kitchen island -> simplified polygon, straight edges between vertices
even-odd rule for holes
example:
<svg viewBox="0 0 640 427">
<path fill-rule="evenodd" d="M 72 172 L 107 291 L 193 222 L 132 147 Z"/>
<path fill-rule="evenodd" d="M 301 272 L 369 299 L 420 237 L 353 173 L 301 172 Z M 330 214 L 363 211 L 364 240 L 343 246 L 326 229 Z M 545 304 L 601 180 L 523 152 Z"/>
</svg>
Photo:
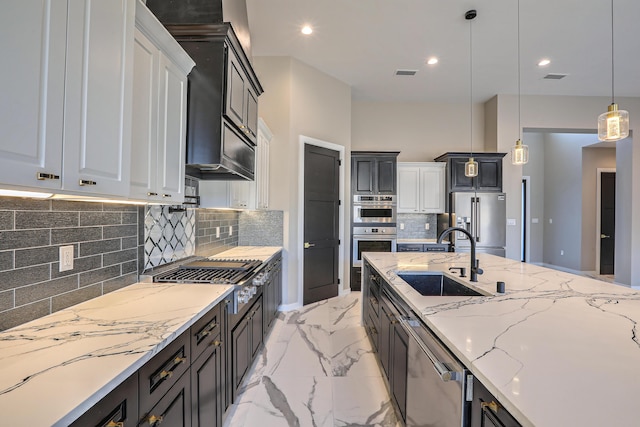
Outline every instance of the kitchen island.
<svg viewBox="0 0 640 427">
<path fill-rule="evenodd" d="M 363 258 L 474 375 L 522 425 L 543 427 L 590 426 L 637 426 L 639 421 L 636 405 L 640 389 L 640 348 L 636 330 L 640 315 L 640 293 L 628 288 L 546 268 L 485 254 L 478 255 L 483 273 L 473 285 L 466 277 L 456 279 L 488 296 L 471 297 L 422 296 L 395 274 L 400 271 L 437 271 L 453 277 L 458 276 L 449 272 L 449 267 L 469 267 L 469 255 L 462 253 L 364 253 Z M 496 281 L 506 282 L 506 293 L 496 294 Z"/>
</svg>

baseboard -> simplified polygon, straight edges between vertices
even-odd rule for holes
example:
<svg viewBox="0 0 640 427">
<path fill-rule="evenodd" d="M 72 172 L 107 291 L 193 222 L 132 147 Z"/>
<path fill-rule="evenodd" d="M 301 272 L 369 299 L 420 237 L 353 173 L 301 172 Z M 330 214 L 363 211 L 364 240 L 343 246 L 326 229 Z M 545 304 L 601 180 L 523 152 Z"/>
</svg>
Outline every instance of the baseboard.
<svg viewBox="0 0 640 427">
<path fill-rule="evenodd" d="M 281 305 L 278 307 L 278 311 L 285 312 L 286 312 L 298 309 L 302 307 L 303 306 L 301 303 L 297 302 L 294 303 Z"/>
<path fill-rule="evenodd" d="M 337 296 L 342 296 L 350 294 L 353 291 L 350 288 L 348 289 L 339 289 L 339 295 Z"/>
</svg>

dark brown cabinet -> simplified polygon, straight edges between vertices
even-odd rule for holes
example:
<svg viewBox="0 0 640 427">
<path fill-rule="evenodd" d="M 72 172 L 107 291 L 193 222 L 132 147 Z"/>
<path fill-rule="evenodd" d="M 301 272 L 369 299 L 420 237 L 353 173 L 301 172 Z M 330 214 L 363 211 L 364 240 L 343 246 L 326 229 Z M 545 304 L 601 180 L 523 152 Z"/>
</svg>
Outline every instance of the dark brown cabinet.
<svg viewBox="0 0 640 427">
<path fill-rule="evenodd" d="M 353 195 L 372 195 L 376 194 L 387 195 L 395 195 L 397 192 L 397 180 L 396 176 L 398 152 L 357 152 L 355 151 L 351 153 L 352 164 L 351 167 L 352 180 L 351 185 Z"/>
<path fill-rule="evenodd" d="M 477 378 L 473 378 L 473 400 L 471 406 L 471 418 L 470 427 L 521 427 L 521 425 L 497 400 L 484 386 Z"/>
<path fill-rule="evenodd" d="M 408 334 L 400 327 L 393 327 L 391 333 L 391 344 L 390 349 L 391 355 L 390 374 L 389 383 L 392 396 L 403 420 L 406 421 L 407 382 L 408 362 Z"/>
<path fill-rule="evenodd" d="M 138 425 L 138 375 L 135 373 L 102 399 L 88 411 L 75 421 L 70 427 L 86 427 L 90 426 L 103 427 L 119 426 L 124 427 L 134 427 Z"/>
<path fill-rule="evenodd" d="M 224 304 L 218 304 L 212 310 L 191 326 L 191 350 L 194 361 L 191 366 L 191 399 L 192 427 L 222 426 L 222 418 L 225 408 L 224 392 L 225 374 L 224 368 L 225 354 L 224 342 L 222 338 L 225 327 Z"/>
<path fill-rule="evenodd" d="M 282 269 L 280 255 L 267 266 L 266 279 L 263 286 L 264 290 L 264 331 L 263 336 L 267 334 L 277 316 L 278 308 L 281 304 L 282 282 Z"/>
<path fill-rule="evenodd" d="M 365 330 L 376 351 L 382 372 L 390 393 L 394 407 L 402 419 L 406 422 L 407 383 L 408 365 L 408 348 L 409 336 L 399 322 L 400 318 L 407 316 L 409 310 L 401 305 L 398 299 L 389 289 L 385 281 L 365 262 L 362 267 L 366 285 L 363 290 L 364 324 Z"/>
<path fill-rule="evenodd" d="M 231 367 L 232 393 L 232 403 L 236 399 L 238 390 L 248 371 L 263 342 L 263 296 L 261 295 L 251 307 L 240 321 L 236 325 L 231 332 L 231 346 L 232 362 Z"/>
<path fill-rule="evenodd" d="M 160 399 L 142 418 L 138 427 L 156 427 L 161 424 L 164 425 L 178 427 L 191 427 L 190 384 L 190 377 L 188 373 L 185 373 L 175 381 L 168 391 Z"/>
<path fill-rule="evenodd" d="M 473 157 L 478 164 L 478 175 L 475 177 L 465 177 L 465 164 L 472 153 L 445 153 L 434 160 L 447 163 L 446 183 L 447 193 L 452 192 L 477 191 L 488 192 L 502 192 L 502 163 L 505 153 L 473 153 Z"/>
<path fill-rule="evenodd" d="M 198 427 L 221 426 L 224 409 L 224 350 L 219 336 L 212 338 L 204 352 L 198 357 L 191 367 L 191 400 L 192 422 L 192 427 Z"/>
</svg>

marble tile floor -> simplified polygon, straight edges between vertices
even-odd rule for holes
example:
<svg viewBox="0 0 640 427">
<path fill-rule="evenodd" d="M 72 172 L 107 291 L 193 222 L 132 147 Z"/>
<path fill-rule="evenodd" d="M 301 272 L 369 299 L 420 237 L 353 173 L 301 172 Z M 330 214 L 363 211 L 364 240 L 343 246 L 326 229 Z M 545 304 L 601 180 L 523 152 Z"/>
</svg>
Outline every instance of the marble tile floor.
<svg viewBox="0 0 640 427">
<path fill-rule="evenodd" d="M 280 314 L 250 372 L 237 401 L 230 409 L 224 427 L 274 427 L 278 426 L 321 427 L 378 427 L 399 426 L 370 343 L 360 323 L 361 307 L 361 292 L 352 292 L 346 295 L 308 305 L 298 310 Z"/>
</svg>

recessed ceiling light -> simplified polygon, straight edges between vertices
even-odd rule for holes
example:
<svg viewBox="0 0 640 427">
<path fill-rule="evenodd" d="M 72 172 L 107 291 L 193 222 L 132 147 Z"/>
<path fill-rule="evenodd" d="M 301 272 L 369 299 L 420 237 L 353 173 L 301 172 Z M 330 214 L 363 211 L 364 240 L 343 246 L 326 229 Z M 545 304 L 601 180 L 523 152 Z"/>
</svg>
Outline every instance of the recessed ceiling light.
<svg viewBox="0 0 640 427">
<path fill-rule="evenodd" d="M 542 67 L 545 66 L 549 65 L 551 61 L 548 59 L 543 59 L 539 61 L 538 66 Z"/>
<path fill-rule="evenodd" d="M 434 57 L 432 57 L 428 59 L 427 62 L 428 65 L 434 65 L 438 63 L 438 58 Z"/>
<path fill-rule="evenodd" d="M 306 35 L 308 35 L 312 34 L 313 30 L 311 26 L 307 25 L 305 25 L 301 30 L 302 33 Z"/>
</svg>

